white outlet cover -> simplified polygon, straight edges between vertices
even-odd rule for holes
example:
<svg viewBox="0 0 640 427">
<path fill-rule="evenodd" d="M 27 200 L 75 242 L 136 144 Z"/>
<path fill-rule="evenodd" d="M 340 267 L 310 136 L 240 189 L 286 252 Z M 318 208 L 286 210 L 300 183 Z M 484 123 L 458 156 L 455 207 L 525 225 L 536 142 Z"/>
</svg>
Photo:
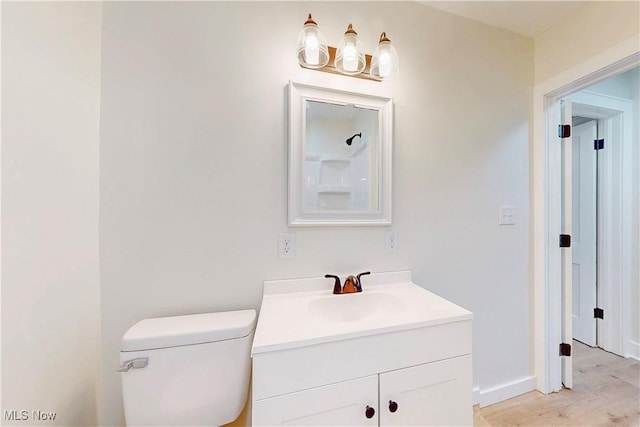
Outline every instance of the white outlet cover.
<svg viewBox="0 0 640 427">
<path fill-rule="evenodd" d="M 385 234 L 385 253 L 397 253 L 399 244 L 399 236 L 397 231 L 387 231 Z"/>
<path fill-rule="evenodd" d="M 291 258 L 295 257 L 296 242 L 295 239 L 295 233 L 280 233 L 278 239 L 278 252 L 280 258 Z"/>
</svg>

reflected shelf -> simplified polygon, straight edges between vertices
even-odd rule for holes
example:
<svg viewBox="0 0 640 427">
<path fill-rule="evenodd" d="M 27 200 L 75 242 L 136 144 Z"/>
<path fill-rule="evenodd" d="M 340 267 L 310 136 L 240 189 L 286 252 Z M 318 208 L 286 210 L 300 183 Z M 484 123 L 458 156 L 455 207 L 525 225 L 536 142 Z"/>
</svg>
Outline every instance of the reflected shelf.
<svg viewBox="0 0 640 427">
<path fill-rule="evenodd" d="M 351 186 L 345 185 L 317 185 L 317 194 L 345 194 L 351 192 Z"/>
</svg>

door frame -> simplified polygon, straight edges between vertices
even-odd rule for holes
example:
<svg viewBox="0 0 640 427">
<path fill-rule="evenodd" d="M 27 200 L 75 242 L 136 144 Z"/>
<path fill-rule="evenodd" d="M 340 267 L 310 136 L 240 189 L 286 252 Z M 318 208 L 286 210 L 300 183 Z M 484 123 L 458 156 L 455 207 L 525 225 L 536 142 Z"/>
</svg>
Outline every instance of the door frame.
<svg viewBox="0 0 640 427">
<path fill-rule="evenodd" d="M 533 267 L 532 271 L 533 289 L 533 338 L 534 366 L 536 377 L 536 388 L 543 393 L 561 390 L 561 359 L 558 353 L 558 347 L 561 340 L 562 286 L 561 250 L 558 246 L 558 236 L 561 232 L 561 145 L 557 140 L 557 124 L 561 123 L 560 116 L 559 100 L 592 84 L 628 70 L 640 64 L 640 52 L 635 36 L 581 63 L 534 87 L 533 104 L 532 182 L 532 199 L 533 203 L 532 218 Z"/>
</svg>

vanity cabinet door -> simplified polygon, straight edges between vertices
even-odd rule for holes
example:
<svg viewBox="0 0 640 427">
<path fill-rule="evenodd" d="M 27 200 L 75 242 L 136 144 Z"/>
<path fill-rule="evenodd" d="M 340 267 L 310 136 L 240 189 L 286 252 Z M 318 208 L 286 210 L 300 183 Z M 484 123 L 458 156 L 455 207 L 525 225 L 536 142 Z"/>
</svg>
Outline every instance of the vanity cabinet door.
<svg viewBox="0 0 640 427">
<path fill-rule="evenodd" d="M 263 425 L 276 426 L 378 426 L 378 374 L 357 379 L 259 400 L 253 403 L 252 425 L 257 426 Z"/>
<path fill-rule="evenodd" d="M 471 356 L 468 355 L 398 370 L 380 374 L 380 426 L 468 426 L 473 425 L 473 418 Z"/>
</svg>

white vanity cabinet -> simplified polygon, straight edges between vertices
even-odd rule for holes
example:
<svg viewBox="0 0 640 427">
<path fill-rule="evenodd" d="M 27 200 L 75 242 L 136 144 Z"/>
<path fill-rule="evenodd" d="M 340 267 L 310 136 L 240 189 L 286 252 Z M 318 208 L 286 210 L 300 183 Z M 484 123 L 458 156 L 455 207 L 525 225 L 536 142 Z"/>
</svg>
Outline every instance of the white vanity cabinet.
<svg viewBox="0 0 640 427">
<path fill-rule="evenodd" d="M 473 425 L 471 341 L 472 313 L 429 292 L 410 281 L 410 272 L 396 273 L 379 273 L 362 293 L 369 292 L 369 296 L 349 295 L 331 295 L 330 290 L 314 291 L 316 284 L 321 289 L 331 284 L 326 281 L 306 283 L 312 279 L 303 279 L 296 283 L 285 281 L 265 282 L 265 293 L 253 344 L 252 411 L 252 424 L 256 426 L 294 425 L 299 426 L 455 426 Z M 316 311 L 319 299 L 330 311 L 330 317 Z M 348 310 L 350 314 L 342 316 L 343 310 Z M 361 303 L 372 310 L 362 309 Z"/>
<path fill-rule="evenodd" d="M 323 386 L 257 401 L 253 405 L 253 426 L 378 426 L 378 375 L 371 375 L 366 377 Z M 371 417 L 367 418 L 366 414 L 367 408 L 370 408 Z"/>
<path fill-rule="evenodd" d="M 471 379 L 471 361 L 468 355 L 459 357 L 351 380 L 256 401 L 253 407 L 253 424 L 269 426 L 438 426 L 467 426 L 472 424 Z"/>
<path fill-rule="evenodd" d="M 451 359 L 430 363 L 381 374 L 379 382 L 380 398 L 380 426 L 468 426 L 472 425 L 472 394 L 471 355 L 466 355 Z"/>
</svg>

